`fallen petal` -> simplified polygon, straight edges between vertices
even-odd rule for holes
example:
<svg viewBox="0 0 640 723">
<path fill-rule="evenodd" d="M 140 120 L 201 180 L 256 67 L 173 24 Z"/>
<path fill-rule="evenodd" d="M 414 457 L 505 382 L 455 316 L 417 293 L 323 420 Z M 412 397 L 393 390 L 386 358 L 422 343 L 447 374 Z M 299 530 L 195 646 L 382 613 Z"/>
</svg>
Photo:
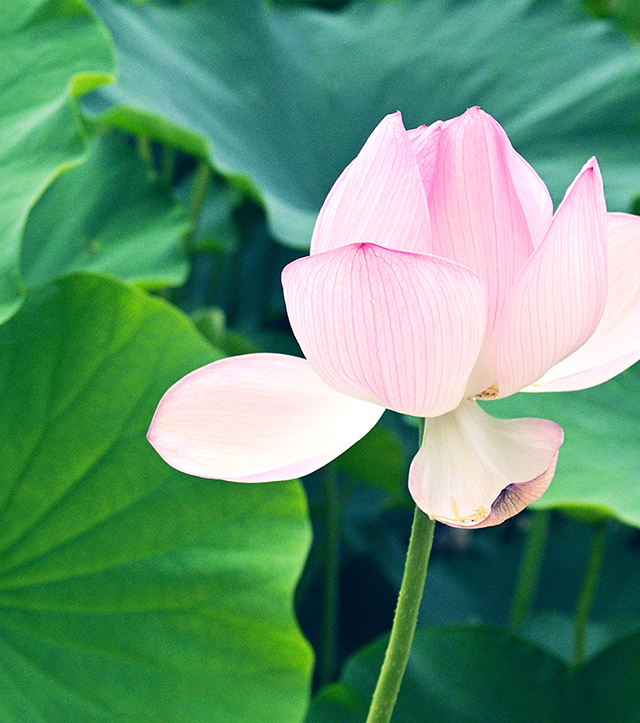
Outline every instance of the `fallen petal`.
<svg viewBox="0 0 640 723">
<path fill-rule="evenodd" d="M 297 260 L 286 267 L 282 275 L 285 299 L 292 328 L 305 355 L 321 378 L 333 388 L 345 394 L 415 416 L 435 416 L 454 409 L 462 399 L 469 373 L 475 362 L 483 338 L 486 313 L 485 293 L 481 281 L 473 271 L 438 257 L 394 251 L 369 244 L 349 246 Z"/>
<path fill-rule="evenodd" d="M 549 420 L 530 418 L 504 420 L 491 417 L 474 401 L 464 401 L 456 410 L 440 417 L 426 420 L 421 448 L 411 464 L 409 475 L 409 489 L 418 507 L 431 517 L 453 527 L 480 527 L 498 524 L 521 511 L 526 505 L 540 497 L 547 488 L 554 474 L 559 450 L 563 440 L 563 430 Z"/>
<path fill-rule="evenodd" d="M 223 359 L 196 370 L 180 380 L 165 393 L 157 409 L 148 433 L 148 439 L 165 461 L 178 470 L 196 476 L 243 482 L 260 482 L 295 478 L 315 471 L 345 451 L 369 431 L 384 412 L 384 408 L 342 395 L 327 386 L 315 373 L 305 359 L 277 354 L 252 354 Z"/>
<path fill-rule="evenodd" d="M 607 263 L 608 289 L 604 312 L 594 333 L 578 350 L 554 366 L 539 380 L 523 391 L 570 391 L 588 388 L 607 381 L 626 369 L 640 359 L 640 274 L 637 269 L 640 256 L 640 217 L 622 213 L 608 213 L 607 220 L 608 256 Z"/>
<path fill-rule="evenodd" d="M 311 255 L 353 243 L 374 243 L 389 248 L 428 253 L 430 244 L 429 214 L 425 192 L 411 142 L 403 125 L 401 116 L 399 112 L 384 118 L 371 135 L 358 155 L 338 178 L 328 195 L 320 211 L 314 230 L 311 243 Z"/>
<path fill-rule="evenodd" d="M 495 364 L 499 395 L 503 397 L 520 390 L 539 379 L 554 365 L 578 349 L 594 332 L 604 310 L 607 290 L 606 249 L 606 211 L 600 172 L 594 158 L 582 170 L 568 191 L 554 218 L 546 237 L 533 253 L 516 281 L 499 324 L 495 353 Z"/>
</svg>

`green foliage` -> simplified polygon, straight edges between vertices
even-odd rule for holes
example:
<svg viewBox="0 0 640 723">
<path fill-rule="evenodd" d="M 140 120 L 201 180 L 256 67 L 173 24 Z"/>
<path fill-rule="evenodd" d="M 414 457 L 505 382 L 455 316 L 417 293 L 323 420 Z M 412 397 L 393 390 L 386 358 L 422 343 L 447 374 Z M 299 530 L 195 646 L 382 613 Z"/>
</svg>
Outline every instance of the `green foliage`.
<svg viewBox="0 0 640 723">
<path fill-rule="evenodd" d="M 360 480 L 387 493 L 391 498 L 400 499 L 406 496 L 407 476 L 407 461 L 400 441 L 394 433 L 381 425 L 377 425 L 366 436 L 340 456 L 337 461 L 337 467 L 353 479 Z"/>
<path fill-rule="evenodd" d="M 300 354 L 287 324 L 279 279 L 281 268 L 307 247 L 313 222 L 329 187 L 383 115 L 401 108 L 407 127 L 454 116 L 477 103 L 498 118 L 519 150 L 548 182 L 556 202 L 589 155 L 599 156 L 610 209 L 626 210 L 640 190 L 640 54 L 612 23 L 587 17 L 577 2 L 466 0 L 91 0 L 92 10 L 81 0 L 6 0 L 0 4 L 0 559 L 0 720 L 10 723 L 237 723 L 299 723 L 306 716 L 312 654 L 295 620 L 292 600 L 310 543 L 309 513 L 298 481 L 247 486 L 188 477 L 170 469 L 147 444 L 145 434 L 161 394 L 182 375 L 223 355 L 264 350 Z M 572 394 L 524 394 L 485 405 L 490 414 L 552 418 L 566 429 L 556 477 L 537 507 L 555 509 L 531 616 L 515 633 L 500 628 L 509 614 L 528 513 L 492 530 L 438 530 L 421 617 L 421 629 L 394 722 L 636 721 L 640 616 L 637 530 L 640 526 L 639 375 L 635 369 L 600 387 Z M 341 491 L 314 521 L 325 550 L 332 549 L 334 594 L 342 565 L 341 594 L 328 601 L 324 559 L 316 547 L 297 608 L 311 638 L 333 634 L 341 658 L 389 627 L 405 554 L 409 519 L 406 471 L 416 447 L 416 430 L 390 416 L 335 462 Z M 308 723 L 363 721 L 383 651 L 382 641 L 355 653 L 340 682 L 320 692 Z M 573 670 L 573 613 L 585 569 L 591 530 L 577 521 L 610 520 L 600 587 L 595 598 L 586 666 Z M 637 2 L 598 2 L 600 15 L 613 15 L 634 33 Z M 339 611 L 339 628 L 330 631 L 332 611 Z M 148 295 L 159 289 L 174 305 Z"/>
<path fill-rule="evenodd" d="M 400 108 L 409 127 L 455 116 L 478 103 L 503 124 L 517 149 L 534 165 L 548 184 L 557 203 L 586 159 L 596 153 L 603 168 L 610 210 L 626 210 L 640 189 L 636 159 L 640 118 L 640 56 L 608 24 L 588 19 L 577 7 L 540 0 L 506 3 L 499 0 L 359 2 L 336 15 L 305 8 L 267 9 L 257 0 L 220 0 L 215 3 L 195 2 L 179 7 L 127 7 L 112 0 L 90 0 L 113 34 L 122 71 L 118 84 L 95 93 L 88 107 L 106 122 L 199 155 L 207 153 L 220 172 L 246 176 L 265 202 L 272 232 L 285 243 L 306 248 L 316 214 L 334 179 L 353 157 L 382 116 Z"/>
<path fill-rule="evenodd" d="M 570 720 L 592 723 L 607 721 L 634 723 L 637 719 L 637 706 L 633 693 L 640 683 L 640 670 L 637 665 L 637 657 L 640 652 L 640 635 L 635 634 L 618 642 L 577 670 L 508 631 L 484 626 L 469 625 L 431 628 L 418 631 L 394 716 L 393 723 L 485 723 L 489 721 L 500 723 L 563 723 Z M 381 640 L 364 649 L 351 659 L 345 669 L 342 681 L 324 689 L 317 698 L 307 719 L 307 723 L 361 723 L 365 720 L 369 701 L 384 654 L 386 640 Z"/>
<path fill-rule="evenodd" d="M 583 0 L 584 5 L 594 16 L 614 19 L 633 39 L 638 40 L 640 37 L 640 3 L 636 0 Z"/>
<path fill-rule="evenodd" d="M 0 377 L 4 391 L 0 403 L 0 505 L 3 523 L 0 532 L 0 676 L 3 680 L 2 719 L 8 723 L 30 721 L 189 721 L 299 721 L 305 707 L 311 656 L 292 616 L 290 599 L 310 541 L 305 502 L 297 482 L 245 486 L 190 478 L 169 468 L 145 441 L 145 433 L 157 402 L 166 388 L 185 373 L 219 356 L 174 308 L 107 279 L 89 275 L 76 275 L 30 293 L 22 310 L 0 330 Z"/>
<path fill-rule="evenodd" d="M 561 449 L 556 474 L 550 487 L 535 507 L 563 509 L 591 520 L 603 515 L 613 517 L 627 524 L 640 528 L 640 380 L 637 369 L 631 369 L 607 383 L 585 391 L 565 393 L 535 393 L 519 394 L 504 400 L 485 404 L 485 410 L 494 415 L 509 418 L 531 416 L 552 419 L 562 426 L 565 432 L 565 441 Z"/>
<path fill-rule="evenodd" d="M 11 316 L 20 305 L 23 292 L 19 261 L 22 232 L 29 210 L 53 178 L 63 170 L 81 161 L 85 154 L 85 139 L 77 108 L 77 98 L 103 83 L 113 80 L 114 64 L 111 45 L 103 27 L 80 0 L 8 0 L 0 5 L 0 167 L 0 323 Z"/>
<path fill-rule="evenodd" d="M 24 234 L 22 261 L 24 280 L 27 285 L 42 284 L 73 271 L 87 270 L 110 274 L 124 280 L 142 283 L 148 287 L 176 286 L 185 283 L 187 271 L 187 260 L 180 248 L 180 240 L 188 227 L 187 214 L 171 199 L 167 190 L 157 181 L 149 180 L 149 168 L 137 157 L 132 145 L 123 138 L 113 134 L 93 139 L 87 162 L 59 177 L 38 202 L 29 217 Z"/>
</svg>

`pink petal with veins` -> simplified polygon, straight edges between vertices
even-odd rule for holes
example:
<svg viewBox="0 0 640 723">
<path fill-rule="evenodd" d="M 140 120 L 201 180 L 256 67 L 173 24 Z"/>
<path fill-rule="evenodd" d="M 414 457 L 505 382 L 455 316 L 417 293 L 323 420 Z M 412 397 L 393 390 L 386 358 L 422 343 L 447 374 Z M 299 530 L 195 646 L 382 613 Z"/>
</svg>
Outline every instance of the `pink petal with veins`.
<svg viewBox="0 0 640 723">
<path fill-rule="evenodd" d="M 440 137 L 443 124 L 440 120 L 429 126 L 423 126 L 413 129 L 407 131 L 416 160 L 426 195 L 428 196 L 432 186 L 437 166 Z"/>
<path fill-rule="evenodd" d="M 493 328 L 494 322 L 517 275 L 533 249 L 531 236 L 518 191 L 522 186 L 523 174 L 519 163 L 518 184 L 514 182 L 511 171 L 514 151 L 504 131 L 496 121 L 478 108 L 472 108 L 460 117 L 443 125 L 441 132 L 437 168 L 428 198 L 431 217 L 433 253 L 448 258 L 475 270 L 485 282 L 489 297 L 489 335 Z"/>
<path fill-rule="evenodd" d="M 578 350 L 554 366 L 539 380 L 524 391 L 570 391 L 591 387 L 609 380 L 636 362 L 640 359 L 640 275 L 638 271 L 638 260 L 640 256 L 640 217 L 622 213 L 608 213 L 607 218 L 607 231 L 608 253 L 607 263 L 608 289 L 604 311 L 595 332 Z"/>
<path fill-rule="evenodd" d="M 358 155 L 343 172 L 330 191 L 321 209 L 312 235 L 311 255 L 353 243 L 372 243 L 389 248 L 418 252 L 428 252 L 430 247 L 429 213 L 422 181 L 411 142 L 403 125 L 401 114 L 397 112 L 384 118 L 372 133 Z"/>
<path fill-rule="evenodd" d="M 368 243 L 344 247 L 295 261 L 284 269 L 282 276 L 286 305 L 292 328 L 305 355 L 321 378 L 337 391 L 402 412 L 418 416 L 436 416 L 455 408 L 462 398 L 469 373 L 474 364 L 483 338 L 486 313 L 485 293 L 478 275 L 466 268 L 434 256 L 397 252 Z"/>
<path fill-rule="evenodd" d="M 313 472 L 335 458 L 366 434 L 383 414 L 384 408 L 339 394 L 320 380 L 306 360 L 279 354 L 252 354 L 224 359 L 196 370 L 173 385 L 161 400 L 148 433 L 148 439 L 165 461 L 178 470 L 196 476 L 243 482 L 260 482 L 295 478 Z"/>
<path fill-rule="evenodd" d="M 595 159 L 590 159 L 569 189 L 553 220 L 547 235 L 534 252 L 519 276 L 510 296 L 500 323 L 495 355 L 496 373 L 500 396 L 506 396 L 519 390 L 539 379 L 554 365 L 578 349 L 593 333 L 603 313 L 607 290 L 606 249 L 606 210 L 600 173 Z"/>
</svg>

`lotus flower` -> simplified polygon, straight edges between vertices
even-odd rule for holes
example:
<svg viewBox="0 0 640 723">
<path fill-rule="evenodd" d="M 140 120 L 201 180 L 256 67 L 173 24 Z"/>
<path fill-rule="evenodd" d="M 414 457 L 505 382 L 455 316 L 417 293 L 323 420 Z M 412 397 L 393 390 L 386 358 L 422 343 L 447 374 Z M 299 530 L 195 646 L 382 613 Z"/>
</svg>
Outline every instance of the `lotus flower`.
<svg viewBox="0 0 640 723">
<path fill-rule="evenodd" d="M 406 131 L 399 112 L 385 117 L 333 186 L 321 210 L 313 233 L 310 255 L 288 265 L 281 274 L 288 316 L 305 359 L 277 354 L 257 354 L 224 359 L 192 372 L 173 386 L 159 404 L 148 439 L 171 466 L 194 475 L 243 482 L 258 482 L 295 478 L 320 468 L 367 434 L 386 408 L 425 419 L 423 442 L 409 469 L 409 489 L 417 505 L 433 518 L 453 526 L 476 527 L 497 524 L 542 495 L 553 477 L 564 431 L 553 422 L 541 419 L 499 420 L 488 415 L 476 401 L 506 397 L 518 391 L 560 391 L 586 388 L 607 380 L 640 359 L 640 292 L 637 270 L 640 219 L 624 214 L 607 214 L 599 168 L 593 157 L 580 171 L 554 215 L 548 189 L 533 169 L 513 148 L 500 124 L 476 107 L 458 118 Z"/>
</svg>

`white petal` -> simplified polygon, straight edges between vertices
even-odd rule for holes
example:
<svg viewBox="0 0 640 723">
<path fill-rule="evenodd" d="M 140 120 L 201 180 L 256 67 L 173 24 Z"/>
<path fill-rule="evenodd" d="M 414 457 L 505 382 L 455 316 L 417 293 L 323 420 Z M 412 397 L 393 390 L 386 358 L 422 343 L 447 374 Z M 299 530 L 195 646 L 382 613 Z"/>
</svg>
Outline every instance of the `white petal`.
<svg viewBox="0 0 640 723">
<path fill-rule="evenodd" d="M 383 407 L 344 396 L 329 387 L 315 374 L 307 360 L 279 354 L 254 354 L 224 359 L 198 369 L 180 380 L 168 390 L 160 402 L 148 433 L 148 439 L 165 461 L 180 471 L 197 476 L 243 482 L 260 482 L 295 478 L 315 471 L 339 455 L 361 438 L 374 426 L 384 411 Z"/>
<path fill-rule="evenodd" d="M 563 430 L 552 421 L 532 418 L 505 420 L 493 418 L 484 412 L 476 402 L 466 400 L 456 410 L 440 417 L 426 420 L 422 445 L 410 468 L 409 487 L 416 504 L 431 517 L 452 526 L 461 527 L 475 527 L 497 524 L 520 511 L 528 504 L 542 495 L 552 478 L 563 437 Z"/>
</svg>

